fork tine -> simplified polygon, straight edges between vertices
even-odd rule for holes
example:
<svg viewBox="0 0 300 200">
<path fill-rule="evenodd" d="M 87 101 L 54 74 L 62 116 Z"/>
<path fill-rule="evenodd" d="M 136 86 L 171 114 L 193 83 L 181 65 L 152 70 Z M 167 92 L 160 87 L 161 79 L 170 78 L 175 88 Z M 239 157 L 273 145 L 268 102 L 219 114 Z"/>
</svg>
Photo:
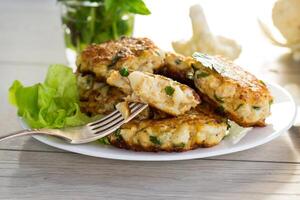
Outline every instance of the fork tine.
<svg viewBox="0 0 300 200">
<path fill-rule="evenodd" d="M 117 123 L 113 126 L 112 126 L 107 129 L 99 131 L 97 131 L 93 134 L 101 134 L 102 136 L 103 137 L 110 134 L 115 131 L 125 123 L 122 121 L 118 123 Z"/>
<path fill-rule="evenodd" d="M 120 118 L 124 119 L 121 113 L 119 112 L 114 112 L 116 113 L 115 115 L 108 118 L 107 116 L 105 120 L 100 120 L 95 123 L 91 124 L 93 125 L 87 125 L 92 128 L 90 129 L 93 130 L 94 130 L 100 127 L 106 126 L 107 124 L 111 123 L 119 118 Z M 131 108 L 133 108 L 139 104 L 135 103 L 132 103 L 128 106 Z"/>
<path fill-rule="evenodd" d="M 136 110 L 131 112 L 131 115 L 125 120 L 125 124 L 126 123 L 135 117 L 140 113 L 140 111 L 144 110 L 147 106 L 148 108 L 148 105 L 146 104 L 140 104 L 143 106 L 141 106 L 137 109 Z"/>
<path fill-rule="evenodd" d="M 104 137 L 115 131 L 119 128 L 125 123 L 133 118 L 140 113 L 141 110 L 145 109 L 148 105 L 146 104 L 139 104 L 137 109 L 134 110 L 134 113 L 131 114 L 129 118 L 125 120 L 121 120 L 118 122 L 114 123 L 114 125 L 110 126 L 103 130 L 104 129 L 100 130 L 95 130 L 97 131 L 93 134 L 101 134 L 101 137 Z"/>
<path fill-rule="evenodd" d="M 118 110 L 115 110 L 115 111 L 104 117 L 94 122 L 88 123 L 87 126 L 92 126 L 96 125 L 101 122 L 104 121 L 118 113 Z"/>
<path fill-rule="evenodd" d="M 93 126 L 91 126 L 92 129 L 90 130 L 94 130 L 98 128 L 99 127 L 103 127 L 113 122 L 114 121 L 121 119 L 124 119 L 121 113 L 118 112 L 117 115 L 114 116 L 110 118 L 105 121 L 99 123 Z"/>
<path fill-rule="evenodd" d="M 140 106 L 144 104 L 135 104 L 133 105 L 131 111 L 133 112 L 130 115 L 131 118 L 126 120 L 125 120 L 120 113 L 118 116 L 119 117 L 115 117 L 103 122 L 99 123 L 96 125 L 91 127 L 91 130 L 93 131 L 102 132 L 100 131 L 105 131 L 113 126 L 122 122 L 122 124 L 121 125 L 126 122 L 133 118 L 131 116 L 133 115 L 135 116 L 137 115 L 136 112 L 137 111 L 142 108 Z"/>
<path fill-rule="evenodd" d="M 143 109 L 144 104 L 141 104 L 135 107 L 131 110 L 131 115 L 130 116 L 134 114 L 140 110 L 142 107 Z"/>
<path fill-rule="evenodd" d="M 124 120 L 125 121 L 123 118 L 116 121 L 113 121 L 105 126 L 102 126 L 92 130 L 97 132 L 94 133 L 96 134 L 99 134 L 100 133 L 108 130 L 115 127 L 118 128 L 123 124 L 124 124 Z"/>
<path fill-rule="evenodd" d="M 120 111 L 116 110 L 115 111 L 104 117 L 94 122 L 88 123 L 87 126 L 94 126 L 100 123 L 105 121 L 115 115 Z M 136 104 L 138 103 L 130 103 L 129 106 L 129 108 L 132 108 Z"/>
</svg>

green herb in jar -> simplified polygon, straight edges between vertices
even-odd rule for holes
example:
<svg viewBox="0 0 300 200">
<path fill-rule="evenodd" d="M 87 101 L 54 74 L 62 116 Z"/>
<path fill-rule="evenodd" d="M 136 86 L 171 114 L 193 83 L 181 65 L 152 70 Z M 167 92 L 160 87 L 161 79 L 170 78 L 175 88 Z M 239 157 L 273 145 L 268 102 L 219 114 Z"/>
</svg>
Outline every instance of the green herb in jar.
<svg viewBox="0 0 300 200">
<path fill-rule="evenodd" d="M 134 14 L 147 15 L 152 14 L 146 6 L 143 0 L 76 0 L 57 0 L 61 3 L 62 9 L 62 18 L 66 47 L 73 50 L 80 52 L 88 45 L 94 43 L 100 43 L 119 38 L 122 36 L 131 36 L 133 32 Z"/>
</svg>

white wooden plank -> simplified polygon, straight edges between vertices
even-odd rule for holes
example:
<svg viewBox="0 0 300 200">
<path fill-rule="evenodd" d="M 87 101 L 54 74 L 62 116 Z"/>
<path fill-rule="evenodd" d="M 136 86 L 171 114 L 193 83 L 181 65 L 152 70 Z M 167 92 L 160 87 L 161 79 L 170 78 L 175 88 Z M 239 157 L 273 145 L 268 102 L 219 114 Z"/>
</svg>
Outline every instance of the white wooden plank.
<svg viewBox="0 0 300 200">
<path fill-rule="evenodd" d="M 2 199 L 175 199 L 273 199 L 300 199 L 300 165 L 292 164 L 267 163 L 251 162 L 198 160 L 175 162 L 131 162 L 100 159 L 73 154 L 56 153 L 18 152 L 0 151 L 0 193 Z"/>
</svg>

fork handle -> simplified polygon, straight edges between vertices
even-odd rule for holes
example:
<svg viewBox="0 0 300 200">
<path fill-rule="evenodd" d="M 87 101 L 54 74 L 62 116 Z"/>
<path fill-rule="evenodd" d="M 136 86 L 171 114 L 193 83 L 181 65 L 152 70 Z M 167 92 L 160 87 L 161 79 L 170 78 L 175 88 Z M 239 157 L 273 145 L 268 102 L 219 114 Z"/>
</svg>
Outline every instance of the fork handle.
<svg viewBox="0 0 300 200">
<path fill-rule="evenodd" d="M 0 142 L 1 142 L 5 140 L 21 136 L 32 135 L 32 134 L 36 134 L 40 133 L 38 131 L 33 129 L 34 130 L 30 129 L 26 129 L 22 130 L 16 131 L 6 135 L 2 136 L 0 136 Z"/>
</svg>

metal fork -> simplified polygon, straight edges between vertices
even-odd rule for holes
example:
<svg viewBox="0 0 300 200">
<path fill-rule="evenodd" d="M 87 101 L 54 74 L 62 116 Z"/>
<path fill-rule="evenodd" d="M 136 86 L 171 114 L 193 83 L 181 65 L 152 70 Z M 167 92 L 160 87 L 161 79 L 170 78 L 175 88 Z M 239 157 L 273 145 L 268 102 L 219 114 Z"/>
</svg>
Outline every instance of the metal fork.
<svg viewBox="0 0 300 200">
<path fill-rule="evenodd" d="M 129 117 L 126 119 L 124 119 L 121 113 L 117 110 L 104 117 L 99 120 L 89 123 L 83 126 L 73 127 L 61 129 L 28 129 L 17 131 L 7 135 L 0 137 L 0 142 L 8 139 L 20 136 L 31 135 L 37 135 L 35 134 L 44 135 L 49 135 L 58 137 L 64 139 L 68 142 L 74 144 L 79 144 L 91 142 L 106 136 L 112 133 L 122 126 L 123 124 L 128 122 L 144 110 L 148 105 L 140 103 L 129 103 L 129 108 L 131 112 Z"/>
</svg>

